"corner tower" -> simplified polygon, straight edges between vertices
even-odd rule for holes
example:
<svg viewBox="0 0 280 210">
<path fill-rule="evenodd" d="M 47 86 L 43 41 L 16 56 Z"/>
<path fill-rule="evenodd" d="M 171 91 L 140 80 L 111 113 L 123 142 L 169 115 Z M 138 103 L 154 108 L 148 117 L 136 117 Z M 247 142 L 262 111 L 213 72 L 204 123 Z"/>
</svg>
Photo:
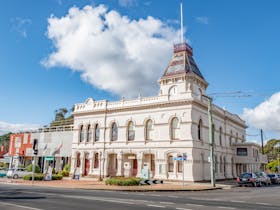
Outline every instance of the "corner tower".
<svg viewBox="0 0 280 210">
<path fill-rule="evenodd" d="M 159 95 L 168 95 L 169 99 L 191 98 L 195 98 L 200 99 L 202 94 L 205 94 L 206 89 L 208 85 L 200 71 L 193 57 L 193 49 L 185 42 L 174 45 L 174 50 L 173 55 L 163 75 L 159 80 L 160 90 Z"/>
</svg>

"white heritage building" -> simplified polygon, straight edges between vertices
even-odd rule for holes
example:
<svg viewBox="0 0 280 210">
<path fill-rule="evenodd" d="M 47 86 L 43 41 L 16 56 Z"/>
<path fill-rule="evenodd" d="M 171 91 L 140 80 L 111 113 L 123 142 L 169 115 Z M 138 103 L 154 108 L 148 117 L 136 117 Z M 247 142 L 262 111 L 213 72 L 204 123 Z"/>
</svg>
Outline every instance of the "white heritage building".
<svg viewBox="0 0 280 210">
<path fill-rule="evenodd" d="M 208 84 L 202 75 L 193 58 L 193 49 L 186 43 L 174 45 L 174 54 L 168 66 L 159 81 L 160 88 L 158 96 L 148 97 L 140 97 L 130 100 L 123 100 L 112 102 L 105 100 L 96 101 L 90 98 L 83 103 L 75 104 L 74 117 L 74 129 L 72 147 L 71 174 L 78 170 L 83 175 L 92 175 L 97 177 L 118 176 L 141 176 L 141 172 L 144 167 L 149 169 L 151 178 L 157 179 L 184 180 L 195 181 L 210 179 L 210 165 L 209 161 L 210 152 L 207 101 L 203 96 L 206 92 Z M 258 153 L 259 145 L 245 142 L 246 130 L 246 123 L 237 116 L 213 104 L 213 112 L 215 151 L 215 168 L 216 178 L 222 179 L 235 177 L 244 171 L 257 171 L 261 164 L 266 162 L 265 157 Z M 176 160 L 176 157 L 181 157 L 186 154 L 188 160 L 182 161 Z"/>
</svg>

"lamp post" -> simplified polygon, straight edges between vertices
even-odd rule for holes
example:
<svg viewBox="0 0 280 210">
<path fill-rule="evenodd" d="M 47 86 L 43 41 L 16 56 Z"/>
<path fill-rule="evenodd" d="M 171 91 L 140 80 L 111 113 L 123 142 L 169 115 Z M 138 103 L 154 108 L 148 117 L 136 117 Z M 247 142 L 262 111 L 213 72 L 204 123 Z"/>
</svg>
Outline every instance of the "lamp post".
<svg viewBox="0 0 280 210">
<path fill-rule="evenodd" d="M 206 95 L 202 95 L 203 97 L 207 99 L 208 103 L 208 112 L 209 126 L 209 130 L 210 148 L 210 165 L 211 183 L 212 187 L 214 187 L 216 186 L 215 173 L 214 150 L 214 136 L 213 127 L 212 110 L 212 98 Z"/>
</svg>

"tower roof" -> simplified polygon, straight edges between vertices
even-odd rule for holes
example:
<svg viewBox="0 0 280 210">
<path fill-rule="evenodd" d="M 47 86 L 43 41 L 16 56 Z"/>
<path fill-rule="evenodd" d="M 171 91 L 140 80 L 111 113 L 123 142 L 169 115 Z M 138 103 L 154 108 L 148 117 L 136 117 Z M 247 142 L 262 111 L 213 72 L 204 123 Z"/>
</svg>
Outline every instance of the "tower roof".
<svg viewBox="0 0 280 210">
<path fill-rule="evenodd" d="M 162 77 L 167 77 L 180 74 L 191 74 L 193 73 L 200 77 L 200 78 L 204 80 L 204 78 L 199 69 L 194 59 L 193 58 L 193 51 L 191 47 L 185 42 L 184 43 L 176 44 L 174 46 L 174 51 L 173 56 Z"/>
</svg>

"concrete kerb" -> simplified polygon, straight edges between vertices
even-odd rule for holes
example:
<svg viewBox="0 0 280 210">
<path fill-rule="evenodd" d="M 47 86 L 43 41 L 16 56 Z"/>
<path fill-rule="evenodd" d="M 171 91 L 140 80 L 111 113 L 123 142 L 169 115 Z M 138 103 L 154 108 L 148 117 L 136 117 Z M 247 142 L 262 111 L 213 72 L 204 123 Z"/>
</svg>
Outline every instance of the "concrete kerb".
<svg viewBox="0 0 280 210">
<path fill-rule="evenodd" d="M 36 181 L 34 182 L 34 186 L 41 187 L 46 187 L 76 189 L 90 190 L 125 191 L 129 191 L 133 192 L 140 191 L 142 192 L 155 191 L 202 191 L 222 189 L 224 188 L 220 186 L 218 186 L 214 188 L 210 186 L 206 186 L 199 184 L 192 183 L 184 186 L 180 186 L 179 184 L 161 184 L 155 185 L 133 186 L 117 186 L 107 185 L 106 186 L 104 182 L 90 181 L 86 181 L 84 180 L 80 181 L 64 180 L 59 181 Z M 8 184 L 27 185 L 31 185 L 33 184 L 29 181 L 17 180 L 11 180 L 7 179 L 9 180 L 1 180 L 0 182 L 3 183 Z"/>
</svg>

